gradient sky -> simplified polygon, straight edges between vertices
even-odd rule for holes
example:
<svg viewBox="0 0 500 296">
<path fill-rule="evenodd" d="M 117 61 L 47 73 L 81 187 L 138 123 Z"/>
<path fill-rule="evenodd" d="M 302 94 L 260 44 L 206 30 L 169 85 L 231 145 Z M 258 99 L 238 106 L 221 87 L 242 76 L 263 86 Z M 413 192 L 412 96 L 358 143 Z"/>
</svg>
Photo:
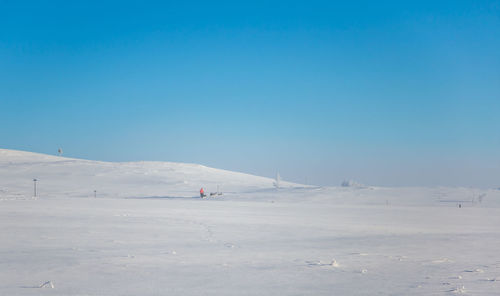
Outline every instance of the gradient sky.
<svg viewBox="0 0 500 296">
<path fill-rule="evenodd" d="M 158 160 L 199 163 L 210 166 L 272 177 L 278 169 L 283 179 L 321 185 L 338 185 L 344 179 L 353 179 L 361 183 L 393 186 L 436 185 L 500 187 L 500 1 L 251 1 L 159 2 L 139 1 L 0 1 L 0 147 L 55 154 L 60 146 L 66 156 L 109 161 Z"/>
</svg>

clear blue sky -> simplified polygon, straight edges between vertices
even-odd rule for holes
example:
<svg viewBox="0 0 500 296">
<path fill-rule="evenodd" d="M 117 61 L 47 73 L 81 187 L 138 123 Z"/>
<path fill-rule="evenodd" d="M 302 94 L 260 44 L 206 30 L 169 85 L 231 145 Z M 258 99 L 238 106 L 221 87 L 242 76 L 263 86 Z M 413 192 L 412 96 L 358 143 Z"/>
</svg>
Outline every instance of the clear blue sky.
<svg viewBox="0 0 500 296">
<path fill-rule="evenodd" d="M 344 178 L 375 185 L 438 185 L 500 187 L 500 1 L 216 1 L 195 2 L 189 1 L 0 1 L 0 147 L 55 154 L 61 146 L 66 156 L 110 161 L 157 160 L 199 163 L 215 167 L 273 177 L 277 169 L 284 179 L 323 185 L 338 185 Z"/>
</svg>

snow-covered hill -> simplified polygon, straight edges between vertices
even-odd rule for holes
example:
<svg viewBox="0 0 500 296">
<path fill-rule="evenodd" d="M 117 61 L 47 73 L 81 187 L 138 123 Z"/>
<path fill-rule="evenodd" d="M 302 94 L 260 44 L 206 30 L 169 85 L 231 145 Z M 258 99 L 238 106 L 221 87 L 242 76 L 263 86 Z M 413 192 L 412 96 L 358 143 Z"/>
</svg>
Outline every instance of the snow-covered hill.
<svg viewBox="0 0 500 296">
<path fill-rule="evenodd" d="M 200 188 L 204 187 L 207 192 L 216 192 L 217 188 L 224 193 L 243 192 L 274 188 L 273 179 L 207 167 L 203 165 L 168 162 L 154 162 L 150 161 L 132 162 L 106 162 L 77 159 L 20 151 L 0 149 L 0 196 L 8 197 L 29 198 L 33 197 L 33 178 L 38 179 L 38 195 L 44 197 L 85 197 L 94 196 L 95 189 L 99 197 L 189 197 L 196 196 Z M 293 183 L 281 182 L 280 187 L 294 187 Z"/>
</svg>

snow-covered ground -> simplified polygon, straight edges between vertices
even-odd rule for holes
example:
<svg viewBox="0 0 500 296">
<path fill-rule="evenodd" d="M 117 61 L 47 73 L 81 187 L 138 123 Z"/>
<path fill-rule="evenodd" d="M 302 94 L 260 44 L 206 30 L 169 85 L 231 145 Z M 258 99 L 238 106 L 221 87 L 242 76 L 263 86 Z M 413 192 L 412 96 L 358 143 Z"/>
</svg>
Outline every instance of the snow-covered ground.
<svg viewBox="0 0 500 296">
<path fill-rule="evenodd" d="M 451 294 L 500 295 L 500 190 L 461 188 L 314 187 L 282 182 L 282 189 L 274 188 L 272 179 L 215 169 L 199 165 L 159 162 L 106 163 L 0 149 L 0 295 L 446 295 Z M 216 198 L 200 199 L 197 192 L 202 185 L 209 192 L 220 189 L 224 194 Z M 38 198 L 33 198 L 33 178 L 38 179 Z"/>
</svg>

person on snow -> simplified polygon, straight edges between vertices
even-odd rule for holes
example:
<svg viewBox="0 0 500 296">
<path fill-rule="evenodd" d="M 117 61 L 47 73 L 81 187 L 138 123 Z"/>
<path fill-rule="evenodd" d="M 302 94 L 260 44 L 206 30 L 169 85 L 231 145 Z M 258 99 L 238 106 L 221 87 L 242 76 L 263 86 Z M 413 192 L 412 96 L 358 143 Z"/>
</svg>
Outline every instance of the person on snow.
<svg viewBox="0 0 500 296">
<path fill-rule="evenodd" d="M 203 198 L 207 195 L 204 193 L 204 189 L 202 187 L 200 190 L 200 197 Z"/>
</svg>

